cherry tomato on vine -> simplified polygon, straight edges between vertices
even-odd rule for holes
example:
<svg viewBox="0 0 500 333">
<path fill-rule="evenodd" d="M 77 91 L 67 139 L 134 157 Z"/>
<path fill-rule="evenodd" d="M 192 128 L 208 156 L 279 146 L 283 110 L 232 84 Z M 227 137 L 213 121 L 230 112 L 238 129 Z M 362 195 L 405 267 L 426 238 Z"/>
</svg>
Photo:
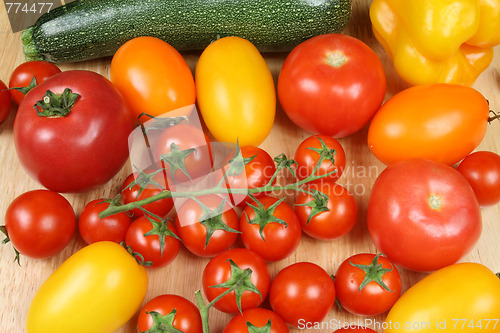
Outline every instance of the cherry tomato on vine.
<svg viewBox="0 0 500 333">
<path fill-rule="evenodd" d="M 263 308 L 255 308 L 246 310 L 232 318 L 225 327 L 222 333 L 247 333 L 252 332 L 249 328 L 260 328 L 262 332 L 277 333 L 289 333 L 288 327 L 281 317 L 280 317 L 273 311 Z"/>
<path fill-rule="evenodd" d="M 52 63 L 45 61 L 28 61 L 17 66 L 11 74 L 9 81 L 10 95 L 11 93 L 12 98 L 16 104 L 20 105 L 25 96 L 32 88 L 48 79 L 49 78 L 61 72 L 58 66 Z"/>
<path fill-rule="evenodd" d="M 482 206 L 486 206 L 493 205 L 500 202 L 500 155 L 493 152 L 485 151 L 477 151 L 465 157 L 464 159 L 457 168 L 457 169 L 468 181 L 475 193 L 479 203 Z"/>
<path fill-rule="evenodd" d="M 4 121 L 8 116 L 10 112 L 11 108 L 12 101 L 11 100 L 11 95 L 7 89 L 6 85 L 0 80 L 0 123 Z"/>
</svg>

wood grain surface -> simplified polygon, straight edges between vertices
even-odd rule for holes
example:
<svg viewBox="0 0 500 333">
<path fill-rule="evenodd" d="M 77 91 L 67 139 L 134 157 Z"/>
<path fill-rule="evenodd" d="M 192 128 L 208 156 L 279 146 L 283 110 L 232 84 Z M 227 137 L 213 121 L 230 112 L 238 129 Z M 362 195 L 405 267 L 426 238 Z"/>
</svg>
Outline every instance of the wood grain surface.
<svg viewBox="0 0 500 333">
<path fill-rule="evenodd" d="M 366 210 L 371 187 L 375 179 L 384 167 L 370 152 L 366 143 L 367 127 L 354 135 L 340 140 L 347 154 L 347 170 L 338 182 L 347 187 L 355 196 L 359 209 L 359 217 L 355 227 L 348 235 L 337 240 L 326 242 L 316 241 L 304 235 L 296 252 L 288 259 L 268 265 L 272 276 L 282 268 L 294 262 L 307 261 L 318 263 L 332 275 L 342 261 L 353 254 L 364 252 L 377 252 L 366 229 Z M 0 332 L 16 333 L 25 331 L 25 317 L 32 297 L 47 277 L 69 256 L 84 246 L 84 242 L 77 235 L 61 254 L 47 260 L 21 259 L 22 266 L 13 263 L 14 254 L 10 245 L 0 246 Z M 166 293 L 179 294 L 195 302 L 194 292 L 201 287 L 201 273 L 208 260 L 195 257 L 182 247 L 177 259 L 167 267 L 155 270 L 149 270 L 150 284 L 145 302 L 156 296 Z M 39 184 L 29 178 L 19 163 L 14 146 L 12 133 L 15 111 L 14 106 L 11 115 L 0 126 L 0 155 L 1 161 L 0 184 L 0 224 L 4 224 L 4 214 L 10 202 L 19 195 L 29 190 L 41 188 Z M 368 13 L 370 0 L 352 0 L 353 9 L 350 23 L 344 32 L 362 40 L 374 50 L 383 62 L 388 82 L 386 99 L 405 88 L 405 84 L 398 78 L 390 61 L 380 45 L 373 36 Z M 500 271 L 500 205 L 482 209 L 484 228 L 481 238 L 472 251 L 462 261 L 480 262 L 494 271 Z M 309 135 L 292 124 L 278 105 L 276 121 L 271 133 L 261 146 L 273 156 L 284 153 L 292 157 L 298 144 Z M 5 7 L 0 3 L 0 79 L 7 83 L 13 69 L 24 61 L 19 33 L 12 34 L 7 18 Z M 500 48 L 497 47 L 493 63 L 479 78 L 474 86 L 489 100 L 492 109 L 500 112 Z M 76 213 L 80 213 L 85 203 L 93 199 L 103 197 L 113 197 L 118 193 L 122 183 L 131 170 L 128 164 L 107 184 L 94 192 L 76 195 L 64 195 L 72 204 Z M 368 319 L 381 324 L 385 315 L 371 317 L 356 317 L 334 307 L 325 321 L 341 323 L 363 323 Z M 74 64 L 61 64 L 60 69 L 88 69 L 109 77 L 110 58 Z M 477 150 L 488 150 L 500 153 L 500 121 L 488 126 L 487 135 Z M 220 332 L 231 317 L 212 308 L 210 315 L 211 332 Z M 264 54 L 277 83 L 278 74 L 286 54 Z M 406 289 L 426 275 L 400 269 L 403 281 L 403 289 Z M 137 315 L 117 332 L 126 333 L 135 332 Z M 194 71 L 199 52 L 182 53 Z M 319 330 L 302 330 L 299 332 L 333 332 L 335 327 L 331 329 Z M 286 200 L 292 204 L 293 196 Z M 289 180 L 280 177 L 281 183 Z"/>
</svg>

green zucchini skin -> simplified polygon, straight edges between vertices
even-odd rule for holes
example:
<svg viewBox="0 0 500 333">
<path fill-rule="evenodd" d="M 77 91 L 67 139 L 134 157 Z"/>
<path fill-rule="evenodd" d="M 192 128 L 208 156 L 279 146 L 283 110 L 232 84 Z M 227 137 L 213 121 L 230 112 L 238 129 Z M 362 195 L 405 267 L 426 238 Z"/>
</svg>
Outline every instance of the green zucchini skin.
<svg viewBox="0 0 500 333">
<path fill-rule="evenodd" d="M 179 51 L 194 50 L 201 50 L 218 38 L 229 36 L 238 36 L 249 40 L 262 52 L 275 52 L 288 51 L 301 42 L 316 35 L 341 32 L 347 26 L 351 13 L 351 0 L 76 0 L 42 15 L 34 25 L 23 32 L 22 37 L 27 60 L 40 59 L 53 62 L 74 62 L 113 55 L 120 46 L 130 39 L 141 36 L 151 36 L 163 39 Z"/>
</svg>

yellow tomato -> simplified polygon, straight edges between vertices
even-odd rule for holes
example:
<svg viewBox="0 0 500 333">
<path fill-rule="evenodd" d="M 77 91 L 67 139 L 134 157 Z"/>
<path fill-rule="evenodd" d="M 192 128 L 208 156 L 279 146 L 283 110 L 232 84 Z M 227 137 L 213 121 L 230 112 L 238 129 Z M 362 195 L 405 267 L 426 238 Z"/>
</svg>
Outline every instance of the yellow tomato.
<svg viewBox="0 0 500 333">
<path fill-rule="evenodd" d="M 26 333 L 110 333 L 114 332 L 126 323 L 136 312 L 143 301 L 147 291 L 148 281 L 146 270 L 121 246 L 113 242 L 98 242 L 87 246 L 70 257 L 46 280 L 34 296 L 27 314 Z"/>
<path fill-rule="evenodd" d="M 485 266 L 475 263 L 457 263 L 438 270 L 421 280 L 404 293 L 391 309 L 384 324 L 384 333 L 393 333 L 424 332 L 428 333 L 457 332 L 465 333 L 484 332 L 498 332 L 500 328 L 500 279 Z"/>
<path fill-rule="evenodd" d="M 262 143 L 271 131 L 274 121 L 276 106 L 276 94 L 272 76 L 266 62 L 253 44 L 245 39 L 237 37 L 225 37 L 215 41 L 206 48 L 201 55 L 196 67 L 195 78 L 199 109 L 208 129 L 217 141 L 235 143 L 238 139 L 240 146 L 257 146 Z"/>
</svg>

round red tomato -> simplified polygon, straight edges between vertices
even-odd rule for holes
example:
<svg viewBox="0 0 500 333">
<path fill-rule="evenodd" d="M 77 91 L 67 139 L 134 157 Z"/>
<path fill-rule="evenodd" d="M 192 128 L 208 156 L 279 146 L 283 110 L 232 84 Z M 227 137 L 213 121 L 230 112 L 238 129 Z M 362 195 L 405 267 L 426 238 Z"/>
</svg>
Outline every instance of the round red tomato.
<svg viewBox="0 0 500 333">
<path fill-rule="evenodd" d="M 269 296 L 272 309 L 291 326 L 298 327 L 305 327 L 322 321 L 328 314 L 332 308 L 335 302 L 335 287 L 332 277 L 321 267 L 313 263 L 307 262 L 298 262 L 284 268 L 277 274 L 272 282 Z"/>
<path fill-rule="evenodd" d="M 32 88 L 46 80 L 52 76 L 61 72 L 61 70 L 55 64 L 44 61 L 29 61 L 20 64 L 15 68 L 10 77 L 9 82 L 10 93 L 14 102 L 20 105 L 25 96 Z"/>
<path fill-rule="evenodd" d="M 270 310 L 262 308 L 254 308 L 246 310 L 232 318 L 225 327 L 222 333 L 245 333 L 252 332 L 249 327 L 255 327 L 260 328 L 262 332 L 277 333 L 290 333 L 287 324 L 277 314 Z"/>
<path fill-rule="evenodd" d="M 383 65 L 375 53 L 364 43 L 358 39 L 342 34 L 324 34 L 309 39 L 296 46 L 285 59 L 278 80 L 278 97 L 283 109 L 290 119 L 299 127 L 315 134 L 323 134 L 337 138 L 347 136 L 356 132 L 366 125 L 381 105 L 385 96 L 386 88 L 386 82 Z"/>
<path fill-rule="evenodd" d="M 465 157 L 465 158 L 460 164 L 457 169 L 468 181 L 477 197 L 480 206 L 486 206 L 493 205 L 500 202 L 500 155 L 493 152 L 485 151 L 477 151 Z"/>
<path fill-rule="evenodd" d="M 212 257 L 230 248 L 236 242 L 239 232 L 239 219 L 234 209 L 222 198 L 216 195 L 209 195 L 193 199 L 189 199 L 183 203 L 178 210 L 175 220 L 176 228 L 183 243 L 188 250 L 194 254 L 201 257 Z"/>
<path fill-rule="evenodd" d="M 175 259 L 179 251 L 180 245 L 180 241 L 178 238 L 177 233 L 172 221 L 168 220 L 158 220 L 150 216 L 143 215 L 132 222 L 126 232 L 125 241 L 126 245 L 138 261 L 140 263 L 148 267 L 159 268 L 167 265 Z"/>
<path fill-rule="evenodd" d="M 319 176 L 323 176 L 334 171 L 331 175 L 313 181 L 313 182 L 336 181 L 340 178 L 345 168 L 346 161 L 345 152 L 340 143 L 335 139 L 331 137 L 323 135 L 318 135 L 314 136 L 311 136 L 302 141 L 296 150 L 294 159 L 297 163 L 296 174 L 299 180 L 303 180 L 312 175 Z M 319 167 L 316 167 L 319 162 Z"/>
<path fill-rule="evenodd" d="M 401 293 L 401 279 L 398 271 L 394 264 L 383 256 L 366 253 L 360 253 L 347 258 L 338 268 L 336 272 L 334 282 L 336 290 L 336 298 L 342 308 L 355 315 L 368 316 L 381 314 L 389 310 L 398 299 Z"/>
<path fill-rule="evenodd" d="M 11 100 L 11 96 L 5 84 L 0 80 L 0 122 L 3 122 L 8 116 L 10 112 L 12 103 Z"/>
<path fill-rule="evenodd" d="M 288 257 L 295 251 L 299 244 L 301 239 L 301 225 L 293 209 L 285 202 L 272 197 L 265 197 L 258 199 L 258 203 L 254 202 L 247 205 L 242 214 L 240 220 L 241 239 L 245 247 L 259 254 L 265 260 L 269 262 L 279 261 Z"/>
<path fill-rule="evenodd" d="M 378 333 L 372 329 L 360 326 L 354 325 L 347 325 L 335 331 L 335 332 L 344 333 Z"/>
<path fill-rule="evenodd" d="M 390 165 L 379 175 L 372 188 L 367 211 L 367 224 L 370 235 L 378 250 L 383 253 L 394 263 L 411 270 L 420 271 L 433 271 L 456 262 L 471 250 L 479 238 L 482 227 L 481 214 L 477 199 L 471 187 L 463 176 L 450 166 L 429 160 L 419 159 L 412 159 Z"/>
<path fill-rule="evenodd" d="M 62 251 L 69 243 L 72 239 L 76 228 L 76 217 L 73 208 L 66 198 L 55 192 L 48 190 L 33 190 L 22 194 L 12 201 L 7 209 L 5 217 L 5 227 L 9 238 L 14 248 L 22 254 L 34 258 L 47 258 L 55 255 Z"/>
<path fill-rule="evenodd" d="M 137 330 L 140 332 L 173 332 L 194 333 L 203 333 L 201 317 L 199 310 L 192 302 L 181 296 L 170 294 L 163 294 L 152 299 L 145 304 L 140 311 L 137 321 Z"/>
<path fill-rule="evenodd" d="M 266 298 L 268 294 L 271 281 L 270 274 L 266 263 L 259 255 L 252 251 L 240 248 L 235 248 L 223 252 L 211 259 L 204 269 L 202 277 L 202 284 L 204 293 L 208 300 L 210 302 L 228 289 L 236 282 L 243 278 L 244 283 L 237 287 L 237 294 L 242 295 L 239 303 L 233 290 L 215 303 L 214 307 L 223 312 L 230 313 L 235 313 L 259 306 Z M 245 274 L 246 269 L 252 270 L 249 276 Z"/>
<path fill-rule="evenodd" d="M 358 214 L 358 209 L 356 201 L 353 195 L 343 186 L 333 182 L 325 182 L 321 183 L 314 183 L 307 186 L 305 190 L 312 191 L 318 191 L 326 196 L 314 195 L 309 193 L 301 192 L 298 194 L 295 205 L 295 209 L 303 230 L 308 235 L 316 239 L 325 240 L 332 240 L 343 236 L 350 232 L 354 226 L 356 222 Z M 326 206 L 327 210 L 320 208 Z"/>
<path fill-rule="evenodd" d="M 146 170 L 128 175 L 122 186 L 122 199 L 124 204 L 138 201 L 149 198 L 166 190 L 170 190 L 166 176 L 163 170 Z M 132 210 L 132 216 L 136 218 L 145 214 L 144 210 L 159 217 L 164 217 L 169 213 L 173 206 L 173 199 L 169 198 L 165 198 L 148 203 L 140 208 L 136 208 Z"/>
<path fill-rule="evenodd" d="M 85 192 L 99 187 L 106 183 L 121 169 L 128 158 L 128 137 L 133 128 L 126 106 L 118 92 L 106 78 L 94 72 L 81 70 L 60 72 L 33 88 L 20 105 L 15 119 L 13 132 L 15 145 L 20 162 L 30 176 L 47 188 L 59 192 Z M 36 113 L 33 107 L 36 104 L 53 104 L 44 102 L 57 98 L 62 98 L 63 93 L 70 105 L 61 109 L 70 113 L 64 114 L 53 113 L 38 106 Z M 49 90 L 58 96 L 48 97 Z M 73 104 L 69 102 L 76 97 Z"/>
<path fill-rule="evenodd" d="M 110 202 L 102 199 L 95 199 L 86 204 L 81 213 L 78 220 L 78 224 L 79 232 L 84 241 L 88 244 L 94 243 L 100 241 L 112 241 L 118 243 L 125 241 L 125 235 L 132 220 L 130 216 L 123 212 L 99 219 L 99 213 L 109 207 Z"/>
</svg>

